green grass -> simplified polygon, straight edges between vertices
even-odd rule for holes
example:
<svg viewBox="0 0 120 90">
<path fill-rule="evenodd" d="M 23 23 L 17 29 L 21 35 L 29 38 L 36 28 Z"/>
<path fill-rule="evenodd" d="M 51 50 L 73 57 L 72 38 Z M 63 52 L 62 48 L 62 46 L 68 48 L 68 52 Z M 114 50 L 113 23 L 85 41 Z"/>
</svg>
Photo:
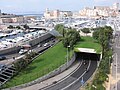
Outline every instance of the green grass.
<svg viewBox="0 0 120 90">
<path fill-rule="evenodd" d="M 95 49 L 96 52 L 99 53 L 101 52 L 101 45 L 95 41 L 92 37 L 86 36 L 88 37 L 81 37 L 81 41 L 77 43 L 77 45 L 75 47 L 75 51 L 77 51 L 76 47 L 77 48 L 88 48 Z"/>
<path fill-rule="evenodd" d="M 6 88 L 22 84 L 32 81 L 46 74 L 55 69 L 61 65 L 66 62 L 66 55 L 67 49 L 63 47 L 63 46 L 61 42 L 59 43 L 55 46 L 52 48 L 51 48 L 43 54 L 41 55 L 32 62 L 28 67 L 23 70 L 16 76 L 5 84 L 3 87 Z M 69 53 L 72 55 L 72 52 Z"/>
<path fill-rule="evenodd" d="M 6 83 L 3 87 L 4 88 L 12 87 L 18 85 L 22 84 L 27 83 L 36 79 L 54 70 L 64 63 L 66 62 L 66 55 L 67 49 L 63 47 L 63 45 L 61 41 L 60 43 L 59 43 L 45 52 L 45 53 L 41 55 L 37 58 L 30 64 L 29 65 L 28 67 L 23 70 L 16 76 Z M 101 50 L 101 48 L 99 44 L 95 42 L 95 40 L 91 37 L 81 37 L 82 39 L 80 40 L 83 40 L 76 44 L 78 45 L 74 46 L 77 48 L 92 48 L 96 50 L 98 52 L 102 51 Z M 72 56 L 72 51 L 70 51 L 70 56 Z"/>
</svg>

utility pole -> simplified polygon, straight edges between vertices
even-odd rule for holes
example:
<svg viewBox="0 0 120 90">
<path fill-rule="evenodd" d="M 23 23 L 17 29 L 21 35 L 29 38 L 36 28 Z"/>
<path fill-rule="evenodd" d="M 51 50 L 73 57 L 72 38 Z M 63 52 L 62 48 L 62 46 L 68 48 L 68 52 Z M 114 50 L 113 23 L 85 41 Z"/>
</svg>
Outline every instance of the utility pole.
<svg viewBox="0 0 120 90">
<path fill-rule="evenodd" d="M 67 46 L 67 64 L 68 66 L 69 54 L 69 50 L 70 46 L 71 45 Z"/>
</svg>

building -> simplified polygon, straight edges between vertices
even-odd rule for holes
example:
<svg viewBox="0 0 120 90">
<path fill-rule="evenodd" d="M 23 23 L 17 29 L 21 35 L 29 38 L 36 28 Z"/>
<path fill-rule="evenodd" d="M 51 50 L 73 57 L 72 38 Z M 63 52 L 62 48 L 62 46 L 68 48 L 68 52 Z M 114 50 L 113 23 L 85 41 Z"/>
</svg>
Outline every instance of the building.
<svg viewBox="0 0 120 90">
<path fill-rule="evenodd" d="M 84 8 L 83 10 L 79 11 L 80 16 L 94 17 L 101 16 L 108 16 L 107 10 L 102 9 L 98 9 L 98 6 L 97 8 L 95 7 L 94 9 L 90 8 L 86 8 L 88 7 Z"/>
<path fill-rule="evenodd" d="M 116 4 L 112 4 L 114 5 L 110 7 L 108 6 L 94 6 L 94 8 L 91 8 L 87 7 L 82 10 L 79 11 L 79 15 L 82 16 L 93 17 L 97 18 L 95 17 L 102 17 L 100 16 L 105 17 L 113 16 L 111 17 L 116 16 L 117 16 L 119 11 L 119 3 L 114 3 Z"/>
<path fill-rule="evenodd" d="M 5 15 L 1 15 L 0 22 L 1 23 L 24 23 L 25 21 L 25 17 L 21 15 L 15 15 L 11 14 L 7 14 Z"/>
<path fill-rule="evenodd" d="M 112 7 L 112 9 L 116 10 L 117 12 L 119 9 L 119 3 L 114 3 Z"/>
<path fill-rule="evenodd" d="M 45 19 L 54 19 L 61 18 L 72 17 L 73 13 L 70 11 L 63 11 L 57 10 L 49 11 L 49 9 L 47 8 L 44 14 Z"/>
</svg>

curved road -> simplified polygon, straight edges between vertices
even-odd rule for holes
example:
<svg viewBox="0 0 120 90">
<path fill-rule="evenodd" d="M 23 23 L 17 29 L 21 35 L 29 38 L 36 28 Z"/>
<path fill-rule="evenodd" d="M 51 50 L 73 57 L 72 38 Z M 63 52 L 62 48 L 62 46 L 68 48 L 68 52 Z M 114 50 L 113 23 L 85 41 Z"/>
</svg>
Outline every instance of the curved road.
<svg viewBox="0 0 120 90">
<path fill-rule="evenodd" d="M 88 62 L 87 60 L 85 66 L 83 61 L 82 65 L 76 70 L 76 71 L 67 78 L 62 81 L 47 87 L 42 89 L 38 89 L 41 90 L 76 90 L 80 88 L 81 85 L 82 87 L 81 81 L 83 77 L 83 81 L 86 82 L 92 75 L 96 69 L 97 67 L 97 61 L 88 60 Z M 88 70 L 89 71 L 86 71 L 86 67 Z"/>
</svg>

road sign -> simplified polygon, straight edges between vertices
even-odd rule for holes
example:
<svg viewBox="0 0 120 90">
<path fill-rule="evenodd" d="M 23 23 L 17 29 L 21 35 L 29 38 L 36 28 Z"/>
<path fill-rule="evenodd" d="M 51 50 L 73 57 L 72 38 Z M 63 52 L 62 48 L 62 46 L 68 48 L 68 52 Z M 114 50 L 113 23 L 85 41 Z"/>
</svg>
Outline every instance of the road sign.
<svg viewBox="0 0 120 90">
<path fill-rule="evenodd" d="M 84 83 L 83 76 L 81 81 L 82 87 Z"/>
</svg>

